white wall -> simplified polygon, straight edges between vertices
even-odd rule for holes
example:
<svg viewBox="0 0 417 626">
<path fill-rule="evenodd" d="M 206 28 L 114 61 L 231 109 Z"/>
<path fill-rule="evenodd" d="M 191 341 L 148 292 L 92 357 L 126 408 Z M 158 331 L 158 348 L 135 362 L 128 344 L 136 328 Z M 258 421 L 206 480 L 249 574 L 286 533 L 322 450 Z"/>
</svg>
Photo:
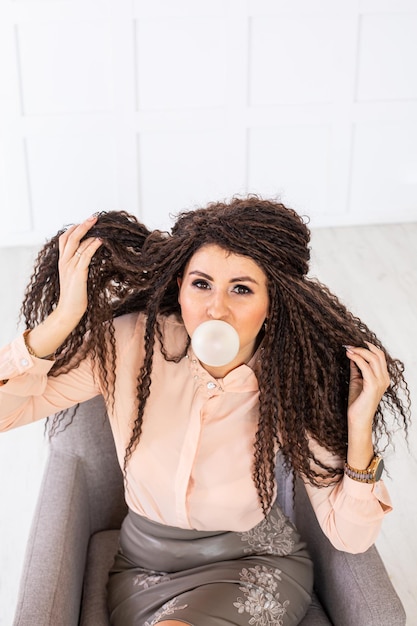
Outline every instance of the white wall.
<svg viewBox="0 0 417 626">
<path fill-rule="evenodd" d="M 311 215 L 315 226 L 417 220 L 417 4 L 415 0 L 143 0 L 0 0 L 0 200 L 1 219 L 0 246 L 38 244 L 64 224 L 84 218 L 94 211 L 123 208 L 138 215 L 150 226 L 169 226 L 169 214 L 212 200 L 250 191 L 268 196 L 277 194 L 301 212 Z"/>
</svg>

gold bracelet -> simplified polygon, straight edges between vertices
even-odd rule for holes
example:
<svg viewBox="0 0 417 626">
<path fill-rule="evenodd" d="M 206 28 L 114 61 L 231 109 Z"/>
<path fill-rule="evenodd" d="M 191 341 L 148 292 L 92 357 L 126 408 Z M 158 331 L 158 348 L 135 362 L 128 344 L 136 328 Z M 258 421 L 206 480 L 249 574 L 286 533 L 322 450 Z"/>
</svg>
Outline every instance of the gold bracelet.
<svg viewBox="0 0 417 626">
<path fill-rule="evenodd" d="M 42 358 L 38 356 L 29 345 L 27 341 L 27 338 L 31 331 L 31 329 L 28 329 L 23 333 L 24 343 L 27 350 L 30 355 L 36 358 Z"/>
</svg>

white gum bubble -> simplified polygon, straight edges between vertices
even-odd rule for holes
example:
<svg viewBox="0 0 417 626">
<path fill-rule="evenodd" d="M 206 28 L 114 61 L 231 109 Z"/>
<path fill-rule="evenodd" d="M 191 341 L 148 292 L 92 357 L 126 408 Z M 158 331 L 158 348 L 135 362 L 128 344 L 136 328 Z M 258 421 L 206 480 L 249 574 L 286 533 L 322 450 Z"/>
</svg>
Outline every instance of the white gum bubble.
<svg viewBox="0 0 417 626">
<path fill-rule="evenodd" d="M 220 320 L 210 320 L 199 325 L 194 332 L 191 341 L 193 350 L 198 359 L 203 363 L 213 367 L 226 365 L 232 361 L 238 353 L 240 345 L 238 333 L 230 324 Z"/>
</svg>

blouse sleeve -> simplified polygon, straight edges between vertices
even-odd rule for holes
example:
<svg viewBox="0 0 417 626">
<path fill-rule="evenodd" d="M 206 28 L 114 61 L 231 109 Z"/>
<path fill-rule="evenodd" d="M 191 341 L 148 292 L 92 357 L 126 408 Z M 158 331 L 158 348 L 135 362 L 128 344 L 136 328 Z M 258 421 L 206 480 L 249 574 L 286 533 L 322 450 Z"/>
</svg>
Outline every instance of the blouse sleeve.
<svg viewBox="0 0 417 626">
<path fill-rule="evenodd" d="M 384 516 L 393 509 L 387 488 L 382 480 L 372 484 L 357 482 L 346 475 L 336 484 L 319 487 L 313 485 L 304 479 L 306 490 L 322 530 L 334 546 L 339 550 L 351 553 L 359 553 L 364 552 L 376 541 Z M 333 466 L 342 466 L 343 462 L 314 442 L 312 448 L 316 457 L 326 464 Z"/>
<path fill-rule="evenodd" d="M 0 412 L 0 432 L 36 421 L 101 393 L 93 375 L 93 370 L 90 359 L 85 359 L 75 368 L 69 372 L 55 377 L 49 377 L 48 374 L 54 361 L 41 359 L 31 356 L 26 348 L 23 336 L 19 336 L 7 346 L 0 350 Z"/>
</svg>

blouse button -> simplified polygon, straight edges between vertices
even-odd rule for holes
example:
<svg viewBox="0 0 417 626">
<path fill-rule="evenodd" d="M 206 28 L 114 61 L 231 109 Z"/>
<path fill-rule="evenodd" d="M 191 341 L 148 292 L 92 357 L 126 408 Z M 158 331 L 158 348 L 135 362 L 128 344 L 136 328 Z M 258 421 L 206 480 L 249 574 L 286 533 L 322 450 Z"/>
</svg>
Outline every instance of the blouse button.
<svg viewBox="0 0 417 626">
<path fill-rule="evenodd" d="M 29 365 L 29 361 L 27 359 L 23 358 L 22 360 L 21 358 L 20 364 L 25 367 Z"/>
<path fill-rule="evenodd" d="M 213 382 L 208 382 L 207 384 L 207 388 L 210 390 L 214 389 L 216 388 L 216 384 Z"/>
</svg>

